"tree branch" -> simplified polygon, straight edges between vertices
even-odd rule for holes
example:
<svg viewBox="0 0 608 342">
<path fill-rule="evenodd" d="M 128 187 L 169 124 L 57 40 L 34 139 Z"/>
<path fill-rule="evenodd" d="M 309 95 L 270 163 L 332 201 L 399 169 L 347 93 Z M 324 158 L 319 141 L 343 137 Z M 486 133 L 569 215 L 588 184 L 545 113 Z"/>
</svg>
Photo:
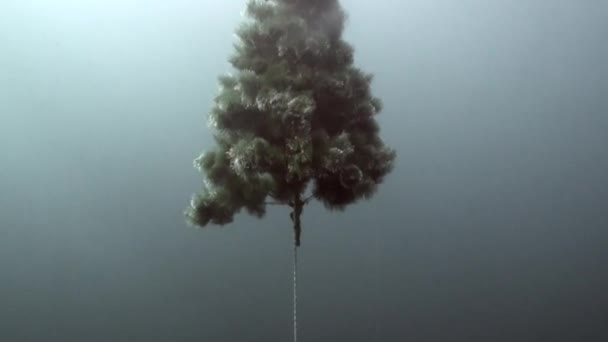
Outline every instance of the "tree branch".
<svg viewBox="0 0 608 342">
<path fill-rule="evenodd" d="M 303 203 L 304 201 L 304 204 L 306 204 L 312 199 L 314 195 L 312 194 L 309 196 L 305 199 L 304 199 Z"/>
</svg>

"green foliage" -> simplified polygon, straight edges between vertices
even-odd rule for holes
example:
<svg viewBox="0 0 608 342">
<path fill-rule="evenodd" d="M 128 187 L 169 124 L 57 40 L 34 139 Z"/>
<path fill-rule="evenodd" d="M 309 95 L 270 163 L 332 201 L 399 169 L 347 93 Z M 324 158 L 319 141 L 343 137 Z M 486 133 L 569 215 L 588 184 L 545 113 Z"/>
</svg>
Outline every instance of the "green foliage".
<svg viewBox="0 0 608 342">
<path fill-rule="evenodd" d="M 372 95 L 370 87 L 373 77 L 353 65 L 353 47 L 341 39 L 345 16 L 337 0 L 253 0 L 248 3 L 246 12 L 248 19 L 236 31 L 238 42 L 230 61 L 235 69 L 235 75 L 219 76 L 220 91 L 209 115 L 210 124 L 216 129 L 216 147 L 195 160 L 195 165 L 204 175 L 204 188 L 193 199 L 186 213 L 191 223 L 201 227 L 211 223 L 220 225 L 232 222 L 234 214 L 243 209 L 259 217 L 264 215 L 266 202 L 269 198 L 276 202 L 285 203 L 301 196 L 309 183 L 313 184 L 313 196 L 328 208 L 340 210 L 362 198 L 370 198 L 393 166 L 396 153 L 381 141 L 375 117 L 382 109 L 382 101 Z"/>
</svg>

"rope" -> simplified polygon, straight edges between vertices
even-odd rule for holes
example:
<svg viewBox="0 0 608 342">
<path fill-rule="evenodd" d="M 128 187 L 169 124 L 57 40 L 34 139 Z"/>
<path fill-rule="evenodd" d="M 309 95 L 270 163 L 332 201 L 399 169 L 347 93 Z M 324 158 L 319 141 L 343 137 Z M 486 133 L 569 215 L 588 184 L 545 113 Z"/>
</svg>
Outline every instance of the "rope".
<svg viewBox="0 0 608 342">
<path fill-rule="evenodd" d="M 297 342 L 297 247 L 294 241 L 293 258 L 293 329 L 294 339 L 293 337 L 294 342 Z"/>
</svg>

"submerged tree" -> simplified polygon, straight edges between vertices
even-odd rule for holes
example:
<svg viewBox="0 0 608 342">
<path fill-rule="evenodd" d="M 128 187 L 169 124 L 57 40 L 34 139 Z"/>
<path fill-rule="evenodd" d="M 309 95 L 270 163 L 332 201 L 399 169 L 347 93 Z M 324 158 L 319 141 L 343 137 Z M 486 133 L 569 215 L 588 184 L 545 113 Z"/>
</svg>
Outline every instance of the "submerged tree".
<svg viewBox="0 0 608 342">
<path fill-rule="evenodd" d="M 381 101 L 372 95 L 370 88 L 372 76 L 353 65 L 353 47 L 342 39 L 345 15 L 337 0 L 250 0 L 247 6 L 247 19 L 237 30 L 238 41 L 230 61 L 237 72 L 219 78 L 221 90 L 209 115 L 209 124 L 217 130 L 215 137 L 218 146 L 195 159 L 195 165 L 205 176 L 203 191 L 194 196 L 186 213 L 191 224 L 202 227 L 212 224 L 223 225 L 232 222 L 235 214 L 244 209 L 250 214 L 263 217 L 268 204 L 290 205 L 294 232 L 294 246 L 300 246 L 301 216 L 305 205 L 314 198 L 332 210 L 341 210 L 360 199 L 372 197 L 385 176 L 392 168 L 396 153 L 382 142 L 375 116 L 382 110 Z M 312 194 L 305 194 L 310 185 Z"/>
</svg>

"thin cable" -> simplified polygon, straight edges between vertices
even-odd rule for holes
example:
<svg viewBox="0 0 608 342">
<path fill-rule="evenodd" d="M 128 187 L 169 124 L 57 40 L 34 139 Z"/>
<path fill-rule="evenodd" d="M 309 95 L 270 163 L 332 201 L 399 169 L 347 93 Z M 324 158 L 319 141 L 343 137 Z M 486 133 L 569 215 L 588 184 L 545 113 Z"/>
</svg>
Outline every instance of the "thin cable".
<svg viewBox="0 0 608 342">
<path fill-rule="evenodd" d="M 294 241 L 293 258 L 293 326 L 294 342 L 297 342 L 297 247 Z"/>
</svg>

